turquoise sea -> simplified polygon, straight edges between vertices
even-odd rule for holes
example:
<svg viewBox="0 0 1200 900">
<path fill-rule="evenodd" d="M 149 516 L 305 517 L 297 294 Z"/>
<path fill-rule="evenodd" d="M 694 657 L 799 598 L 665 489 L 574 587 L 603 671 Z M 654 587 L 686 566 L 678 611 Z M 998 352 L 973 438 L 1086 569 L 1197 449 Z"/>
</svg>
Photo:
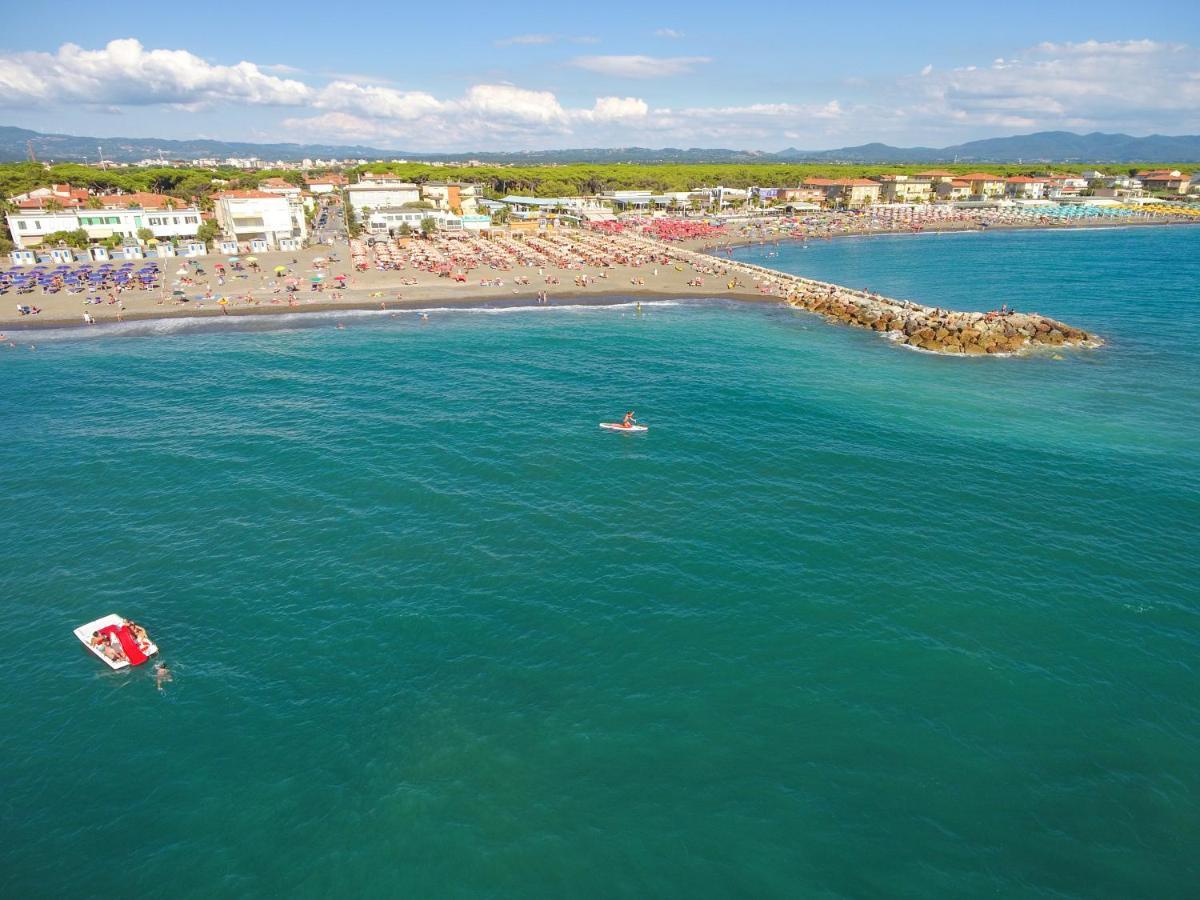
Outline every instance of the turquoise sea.
<svg viewBox="0 0 1200 900">
<path fill-rule="evenodd" d="M 1103 334 L 1104 349 L 1008 360 L 936 358 L 775 305 L 702 301 L 602 307 L 357 315 L 243 319 L 17 335 L 18 349 L 0 348 L 1 605 L 10 654 L 0 672 L 0 896 L 64 898 L 118 893 L 181 897 L 1193 897 L 1200 877 L 1200 228 L 906 236 L 743 248 L 741 258 L 952 307 L 1034 309 Z M 148 671 L 110 673 L 78 644 L 71 629 L 110 611 L 144 622 L 175 675 L 160 694 Z M 632 408 L 652 428 L 642 436 L 603 433 L 595 426 Z"/>
</svg>

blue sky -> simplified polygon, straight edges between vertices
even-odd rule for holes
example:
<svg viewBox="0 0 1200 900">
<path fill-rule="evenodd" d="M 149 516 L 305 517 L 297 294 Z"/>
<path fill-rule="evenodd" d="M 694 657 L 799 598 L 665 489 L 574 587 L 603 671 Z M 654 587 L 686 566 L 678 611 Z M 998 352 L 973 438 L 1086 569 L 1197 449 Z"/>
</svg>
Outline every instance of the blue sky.
<svg viewBox="0 0 1200 900">
<path fill-rule="evenodd" d="M 6 2 L 0 46 L 0 123 L 47 131 L 114 136 L 348 143 L 415 151 L 641 146 L 821 149 L 878 140 L 893 144 L 939 146 L 977 138 L 1047 129 L 1179 134 L 1200 132 L 1200 16 L 1184 3 L 1015 3 L 828 4 L 606 3 L 589 5 L 467 3 L 381 6 L 300 2 L 288 5 L 243 3 L 166 4 L 97 15 L 95 4 L 64 0 L 49 8 Z"/>
</svg>

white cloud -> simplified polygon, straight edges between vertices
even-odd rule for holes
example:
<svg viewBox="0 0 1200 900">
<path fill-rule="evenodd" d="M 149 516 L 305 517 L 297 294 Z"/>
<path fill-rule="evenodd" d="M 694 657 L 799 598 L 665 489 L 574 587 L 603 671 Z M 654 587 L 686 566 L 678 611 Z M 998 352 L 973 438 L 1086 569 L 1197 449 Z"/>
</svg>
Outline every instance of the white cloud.
<svg viewBox="0 0 1200 900">
<path fill-rule="evenodd" d="M 712 61 L 706 57 L 656 57 L 641 55 L 610 55 L 608 56 L 589 56 L 579 57 L 572 61 L 573 65 L 586 70 L 613 77 L 636 78 L 658 78 L 686 74 L 694 70 L 698 66 Z"/>
<path fill-rule="evenodd" d="M 146 50 L 138 40 L 129 38 L 110 41 L 102 50 L 87 50 L 70 43 L 62 45 L 56 53 L 25 53 L 0 55 L 0 104 L 14 106 L 61 102 L 130 105 L 171 103 L 188 104 L 223 101 L 257 104 L 297 105 L 309 99 L 313 90 L 303 82 L 268 74 L 259 66 L 246 61 L 230 66 L 212 64 L 185 50 Z"/>
<path fill-rule="evenodd" d="M 558 39 L 555 35 L 535 33 L 533 34 L 525 34 L 513 36 L 497 40 L 493 43 L 497 46 L 526 45 L 541 45 L 554 43 Z"/>
<path fill-rule="evenodd" d="M 587 35 L 565 36 L 557 34 L 535 33 L 514 36 L 500 39 L 492 42 L 499 47 L 518 45 L 546 45 L 566 41 L 578 44 L 594 44 L 599 43 L 599 38 Z"/>
<path fill-rule="evenodd" d="M 670 39 L 680 39 L 684 37 L 684 33 L 672 28 L 659 28 L 654 32 L 655 36 Z"/>
<path fill-rule="evenodd" d="M 592 109 L 578 112 L 577 117 L 590 121 L 605 122 L 613 122 L 645 119 L 649 112 L 649 105 L 641 98 L 627 97 L 623 98 L 615 97 L 598 97 Z"/>
<path fill-rule="evenodd" d="M 1103 42 L 1041 43 L 1010 58 L 995 58 L 988 66 L 972 65 L 946 71 L 922 70 L 922 79 L 900 84 L 900 92 L 912 91 L 919 100 L 910 109 L 919 118 L 915 124 L 944 122 L 998 128 L 1099 128 L 1135 131 L 1158 128 L 1178 133 L 1200 127 L 1200 83 L 1194 76 L 1200 69 L 1200 52 L 1186 45 L 1136 40 Z"/>
<path fill-rule="evenodd" d="M 705 56 L 582 56 L 571 64 L 596 74 L 599 90 L 585 98 L 503 83 L 476 84 L 450 97 L 325 71 L 314 85 L 298 79 L 286 65 L 245 62 L 221 66 L 184 50 L 147 49 L 134 39 L 123 39 L 90 51 L 68 43 L 51 53 L 0 53 L 0 107 L 117 114 L 152 106 L 178 111 L 270 105 L 292 111 L 283 123 L 290 136 L 307 140 L 368 142 L 414 150 L 642 145 L 720 146 L 771 149 L 788 142 L 811 149 L 878 139 L 897 144 L 940 145 L 1004 132 L 1055 129 L 1183 133 L 1200 131 L 1200 51 L 1188 45 L 1144 40 L 1039 44 L 984 54 L 975 64 L 949 70 L 927 65 L 906 75 L 876 79 L 853 78 L 838 83 L 839 100 L 800 95 L 794 101 L 706 106 L 686 99 L 703 95 L 688 81 L 655 83 L 656 98 L 616 95 L 617 78 L 662 78 L 694 71 L 709 61 Z M 526 35 L 529 44 L 546 36 L 557 43 L 586 40 L 559 35 Z M 268 134 L 278 119 L 258 115 L 253 125 Z"/>
<path fill-rule="evenodd" d="M 312 103 L 315 108 L 342 111 L 375 117 L 406 121 L 414 120 L 443 109 L 443 103 L 431 95 L 423 92 L 404 91 L 379 85 L 362 86 L 347 81 L 335 81 L 320 89 Z"/>
</svg>

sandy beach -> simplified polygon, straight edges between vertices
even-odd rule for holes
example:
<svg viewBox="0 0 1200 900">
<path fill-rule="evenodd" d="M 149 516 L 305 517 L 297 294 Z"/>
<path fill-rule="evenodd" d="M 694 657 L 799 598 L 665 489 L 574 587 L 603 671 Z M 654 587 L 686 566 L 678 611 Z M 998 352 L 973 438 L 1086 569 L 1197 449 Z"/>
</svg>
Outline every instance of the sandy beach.
<svg viewBox="0 0 1200 900">
<path fill-rule="evenodd" d="M 331 255 L 329 246 L 315 246 L 296 253 L 266 253 L 258 255 L 261 272 L 232 273 L 223 257 L 212 255 L 198 259 L 205 274 L 195 276 L 192 284 L 180 286 L 189 299 L 186 303 L 172 297 L 174 274 L 186 260 L 163 259 L 166 275 L 162 289 L 122 292 L 113 303 L 105 293 L 101 304 L 85 303 L 88 293 L 7 295 L 0 309 L 0 330 L 11 331 L 84 324 L 85 311 L 98 324 L 143 319 L 367 309 L 408 309 L 454 305 L 490 305 L 537 304 L 542 291 L 550 305 L 582 297 L 599 303 L 608 297 L 674 297 L 702 295 L 752 300 L 779 300 L 761 294 L 751 285 L 730 289 L 721 277 L 704 277 L 702 287 L 688 283 L 698 277 L 692 268 L 650 264 L 551 268 L 517 265 L 503 271 L 484 268 L 471 271 L 466 282 L 419 269 L 354 271 L 346 245 L 340 244 L 332 253 L 342 259 L 319 271 L 312 260 Z M 314 273 L 323 272 L 329 285 L 318 292 L 305 289 L 289 294 L 285 288 L 285 278 L 273 275 L 274 267 L 283 265 L 305 287 Z M 18 315 L 16 304 L 25 304 L 42 309 L 37 315 Z M 226 264 L 225 284 L 218 286 L 215 265 Z M 331 286 L 337 275 L 346 275 L 346 289 L 339 290 Z M 714 259 L 714 271 L 724 271 L 724 264 Z M 587 275 L 587 284 L 576 283 L 580 275 Z M 214 299 L 196 299 L 211 291 Z M 559 283 L 546 284 L 548 276 Z"/>
<path fill-rule="evenodd" d="M 781 302 L 787 294 L 774 282 L 758 284 L 744 269 L 724 259 L 720 252 L 741 245 L 796 239 L 794 233 L 730 228 L 718 237 L 702 236 L 656 245 L 665 254 L 688 251 L 716 254 L 703 263 L 670 259 L 621 262 L 594 257 L 556 264 L 522 264 L 517 256 L 502 266 L 480 264 L 455 269 L 466 281 L 410 264 L 384 271 L 376 267 L 376 255 L 361 242 L 354 244 L 366 253 L 366 269 L 356 270 L 351 247 L 342 242 L 333 248 L 321 244 L 296 252 L 260 253 L 257 270 L 235 272 L 225 257 L 214 255 L 198 258 L 199 273 L 190 259 L 170 258 L 159 261 L 164 276 L 158 289 L 100 293 L 8 294 L 0 308 L 0 331 L 9 334 L 46 327 L 93 327 L 120 321 L 315 311 L 379 309 L 416 309 L 443 306 L 487 306 L 574 302 L 604 302 L 611 298 L 677 298 L 699 295 L 760 302 Z M 907 230 L 877 229 L 844 230 L 811 238 L 816 240 L 913 232 Z M 1072 227 L 1119 227 L 1176 223 L 1132 218 L 1128 220 L 1075 223 Z M 413 240 L 405 252 L 430 248 L 455 248 L 458 238 L 440 237 L 433 241 Z M 939 224 L 938 231 L 978 230 L 972 223 L 948 222 Z M 600 241 L 624 241 L 584 231 L 585 239 L 596 248 Z M 311 279 L 320 274 L 324 279 L 321 291 L 311 289 Z M 37 308 L 38 314 L 20 315 L 19 304 Z M 550 239 L 566 243 L 571 232 L 561 232 Z M 289 293 L 286 288 L 289 278 L 300 289 Z M 993 228 L 1028 228 L 1037 226 L 1013 224 Z M 344 276 L 344 289 L 336 286 L 339 276 Z M 225 268 L 221 284 L 217 266 Z M 510 247 L 521 246 L 507 238 Z"/>
</svg>

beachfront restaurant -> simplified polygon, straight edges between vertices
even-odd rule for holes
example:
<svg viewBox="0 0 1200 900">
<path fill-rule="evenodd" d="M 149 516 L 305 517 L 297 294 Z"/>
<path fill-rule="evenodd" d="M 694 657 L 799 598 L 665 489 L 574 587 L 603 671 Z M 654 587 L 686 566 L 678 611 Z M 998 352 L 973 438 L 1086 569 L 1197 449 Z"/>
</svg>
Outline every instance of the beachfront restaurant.
<svg viewBox="0 0 1200 900">
<path fill-rule="evenodd" d="M 424 219 L 432 219 L 438 231 L 460 231 L 464 229 L 464 217 L 443 211 L 401 208 L 373 210 L 367 218 L 365 227 L 368 234 L 379 236 L 397 234 L 406 224 L 412 233 L 420 232 Z"/>
</svg>

